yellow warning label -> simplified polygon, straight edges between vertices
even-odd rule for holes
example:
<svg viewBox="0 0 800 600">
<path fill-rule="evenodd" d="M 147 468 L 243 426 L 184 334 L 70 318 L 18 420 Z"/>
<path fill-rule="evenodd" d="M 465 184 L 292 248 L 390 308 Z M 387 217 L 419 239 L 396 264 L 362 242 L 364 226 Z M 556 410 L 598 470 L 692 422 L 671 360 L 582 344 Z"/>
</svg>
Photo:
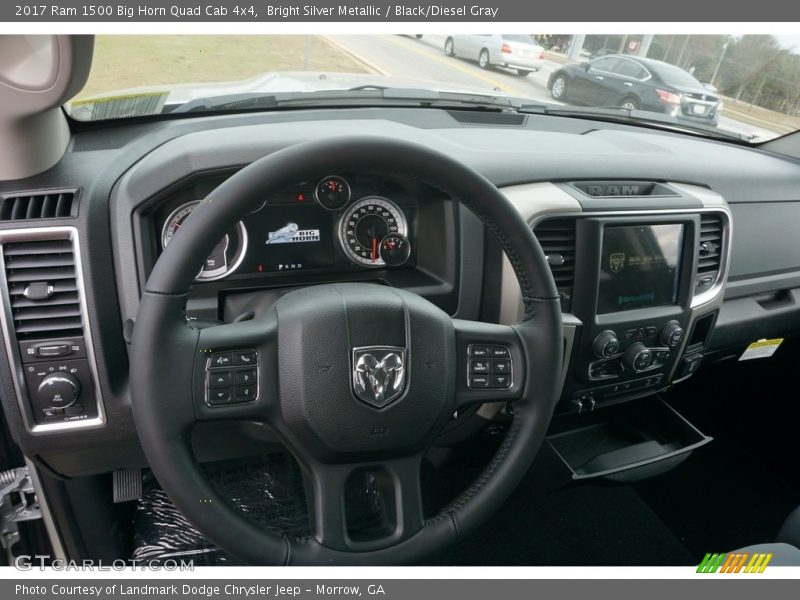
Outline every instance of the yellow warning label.
<svg viewBox="0 0 800 600">
<path fill-rule="evenodd" d="M 783 338 L 777 338 L 773 339 L 764 339 L 751 343 L 738 360 L 740 361 L 771 357 L 776 352 L 778 348 L 784 340 Z"/>
</svg>

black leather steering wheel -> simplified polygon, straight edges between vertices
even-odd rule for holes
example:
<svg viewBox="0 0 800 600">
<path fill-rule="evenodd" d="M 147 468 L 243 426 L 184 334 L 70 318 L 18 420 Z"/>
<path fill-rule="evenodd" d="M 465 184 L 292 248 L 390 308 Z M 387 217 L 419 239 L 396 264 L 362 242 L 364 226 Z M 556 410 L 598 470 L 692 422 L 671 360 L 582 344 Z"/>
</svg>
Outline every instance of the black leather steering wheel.
<svg viewBox="0 0 800 600">
<path fill-rule="evenodd" d="M 539 244 L 515 208 L 491 182 L 462 163 L 421 145 L 380 136 L 332 138 L 295 145 L 268 155 L 237 172 L 210 194 L 195 210 L 158 259 L 142 295 L 132 343 L 131 392 L 138 435 L 153 473 L 176 506 L 210 541 L 250 564 L 405 564 L 464 536 L 491 515 L 520 481 L 538 451 L 553 413 L 562 361 L 561 314 L 554 282 Z M 313 286 L 289 292 L 260 317 L 250 321 L 197 329 L 185 318 L 186 301 L 196 273 L 206 257 L 234 223 L 273 194 L 302 180 L 355 170 L 366 173 L 407 177 L 430 184 L 471 209 L 498 238 L 516 273 L 524 300 L 524 319 L 513 327 L 454 319 L 418 295 L 381 285 L 348 283 Z M 269 533 L 251 523 L 219 497 L 203 477 L 191 451 L 190 434 L 197 422 L 234 419 L 268 422 L 298 462 L 306 480 L 312 535 L 302 540 Z M 480 476 L 457 499 L 432 518 L 423 517 L 419 471 L 423 455 L 455 410 L 486 401 L 509 401 L 514 421 L 497 452 Z M 206 397 L 206 370 L 213 353 L 254 349 L 258 379 L 257 397 L 244 403 L 209 406 Z M 389 531 L 378 539 L 360 539 L 349 530 L 344 490 L 351 475 L 365 470 L 379 474 L 387 487 Z M 404 364 L 399 396 L 381 407 L 356 397 L 354 371 L 358 348 L 391 347 Z M 509 349 L 514 381 L 508 389 L 471 389 L 467 386 L 469 344 L 496 344 Z M 377 378 L 390 386 L 398 382 L 396 363 Z"/>
</svg>

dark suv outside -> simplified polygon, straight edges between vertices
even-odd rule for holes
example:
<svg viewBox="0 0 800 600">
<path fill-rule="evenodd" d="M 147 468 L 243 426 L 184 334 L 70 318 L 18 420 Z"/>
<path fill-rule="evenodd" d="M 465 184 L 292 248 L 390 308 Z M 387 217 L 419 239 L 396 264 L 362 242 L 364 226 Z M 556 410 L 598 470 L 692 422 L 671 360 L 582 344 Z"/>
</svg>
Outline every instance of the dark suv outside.
<svg viewBox="0 0 800 600">
<path fill-rule="evenodd" d="M 553 98 L 560 101 L 593 106 L 611 106 L 670 114 L 678 120 L 717 126 L 722 106 L 720 99 L 687 71 L 665 62 L 632 56 L 615 54 L 603 56 L 587 63 L 566 65 L 553 72 L 548 81 L 548 88 Z"/>
</svg>

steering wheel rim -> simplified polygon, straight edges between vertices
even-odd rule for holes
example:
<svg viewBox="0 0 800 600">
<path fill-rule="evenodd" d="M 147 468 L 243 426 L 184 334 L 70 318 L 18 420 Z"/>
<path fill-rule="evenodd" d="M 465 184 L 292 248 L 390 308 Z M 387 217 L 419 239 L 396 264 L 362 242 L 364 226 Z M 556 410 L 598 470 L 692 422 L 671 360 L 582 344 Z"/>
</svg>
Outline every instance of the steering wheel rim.
<svg viewBox="0 0 800 600">
<path fill-rule="evenodd" d="M 416 143 L 377 136 L 347 136 L 297 144 L 264 157 L 231 176 L 199 205 L 159 258 L 147 282 L 137 316 L 131 351 L 131 396 L 138 435 L 152 471 L 174 504 L 200 532 L 222 549 L 249 564 L 404 564 L 441 548 L 474 529 L 497 509 L 526 473 L 542 442 L 557 399 L 562 360 L 561 312 L 555 285 L 542 250 L 528 225 L 504 195 L 486 178 L 457 160 Z M 453 319 L 447 327 L 438 311 L 417 295 L 389 288 L 375 297 L 375 309 L 395 303 L 410 323 L 419 322 L 438 332 L 435 339 L 407 333 L 411 342 L 421 337 L 409 361 L 429 346 L 443 353 L 447 385 L 435 389 L 441 402 L 434 407 L 442 415 L 471 401 L 508 400 L 513 410 L 513 422 L 501 446 L 479 477 L 449 505 L 431 520 L 415 514 L 414 499 L 405 499 L 406 481 L 397 489 L 398 518 L 417 525 L 377 543 L 353 546 L 346 535 L 329 537 L 319 523 L 326 518 L 326 497 L 314 500 L 315 535 L 301 541 L 266 532 L 229 507 L 204 479 L 191 451 L 191 428 L 210 413 L 197 400 L 207 351 L 249 343 L 257 348 L 260 364 L 274 366 L 263 396 L 277 395 L 277 406 L 242 409 L 234 418 L 274 418 L 276 430 L 306 471 L 339 469 L 343 454 L 331 455 L 333 444 L 297 444 L 300 430 L 287 422 L 300 413 L 308 420 L 303 427 L 315 426 L 301 397 L 289 407 L 288 369 L 293 367 L 280 356 L 305 349 L 281 345 L 278 322 L 308 299 L 298 295 L 256 323 L 225 325 L 198 330 L 186 322 L 185 307 L 195 272 L 232 224 L 273 193 L 315 174 L 352 171 L 355 164 L 361 172 L 410 178 L 433 186 L 470 208 L 498 238 L 518 278 L 525 311 L 521 322 L 511 327 Z M 524 368 L 507 392 L 486 392 L 479 397 L 454 381 L 466 367 L 466 344 L 476 340 L 497 342 L 508 346 L 516 365 Z M 395 447 L 380 447 L 381 462 L 398 480 L 407 477 L 431 440 L 434 422 L 413 441 L 414 455 L 394 457 Z M 334 306 L 334 295 L 345 298 L 355 284 L 312 287 Z M 395 409 L 408 421 L 411 393 L 407 389 Z M 412 379 L 425 379 L 422 365 L 411 365 Z M 347 411 L 358 400 L 341 398 Z M 194 378 L 190 389 L 178 374 Z M 369 458 L 347 465 L 370 464 Z"/>
</svg>

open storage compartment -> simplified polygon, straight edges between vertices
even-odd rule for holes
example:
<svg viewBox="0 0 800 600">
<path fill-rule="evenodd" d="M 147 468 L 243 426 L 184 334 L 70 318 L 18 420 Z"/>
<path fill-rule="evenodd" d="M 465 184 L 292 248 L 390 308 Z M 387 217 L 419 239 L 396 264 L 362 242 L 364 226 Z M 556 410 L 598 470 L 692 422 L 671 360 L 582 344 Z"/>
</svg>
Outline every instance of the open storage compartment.
<svg viewBox="0 0 800 600">
<path fill-rule="evenodd" d="M 688 457 L 693 450 L 709 442 L 712 438 L 703 434 L 659 397 L 652 397 L 603 409 L 593 414 L 591 424 L 547 436 L 547 441 L 570 470 L 574 481 L 600 477 L 619 482 L 635 481 L 660 474 L 675 467 Z"/>
</svg>

